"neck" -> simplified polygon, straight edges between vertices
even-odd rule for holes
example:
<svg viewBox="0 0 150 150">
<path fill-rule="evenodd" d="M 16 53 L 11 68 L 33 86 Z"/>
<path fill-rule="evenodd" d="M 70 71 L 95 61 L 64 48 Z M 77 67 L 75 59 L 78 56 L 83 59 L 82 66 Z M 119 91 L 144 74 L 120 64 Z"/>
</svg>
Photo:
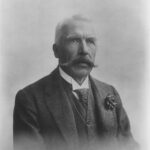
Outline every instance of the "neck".
<svg viewBox="0 0 150 150">
<path fill-rule="evenodd" d="M 72 76 L 72 77 L 79 85 L 83 85 L 82 84 L 86 78 L 87 76 L 81 78 L 75 77 Z"/>
</svg>

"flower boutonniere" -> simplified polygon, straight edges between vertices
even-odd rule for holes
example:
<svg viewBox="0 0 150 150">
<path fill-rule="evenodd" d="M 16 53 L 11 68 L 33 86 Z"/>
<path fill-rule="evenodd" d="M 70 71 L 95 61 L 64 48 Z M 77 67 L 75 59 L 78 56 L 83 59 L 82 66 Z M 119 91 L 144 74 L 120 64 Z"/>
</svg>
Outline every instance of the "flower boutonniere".
<svg viewBox="0 0 150 150">
<path fill-rule="evenodd" d="M 115 100 L 115 96 L 110 94 L 108 94 L 105 99 L 104 104 L 106 109 L 109 110 L 113 110 L 117 105 L 116 101 Z"/>
</svg>

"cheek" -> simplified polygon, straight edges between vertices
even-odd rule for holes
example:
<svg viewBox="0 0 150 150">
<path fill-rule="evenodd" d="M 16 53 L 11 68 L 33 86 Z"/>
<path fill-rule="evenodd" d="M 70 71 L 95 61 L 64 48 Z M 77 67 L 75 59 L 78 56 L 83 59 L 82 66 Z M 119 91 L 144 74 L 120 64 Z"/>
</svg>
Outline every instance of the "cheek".
<svg viewBox="0 0 150 150">
<path fill-rule="evenodd" d="M 71 56 L 73 55 L 73 56 L 77 55 L 79 47 L 77 45 L 71 44 L 72 45 L 68 45 L 66 46 L 64 51 L 66 51 L 64 52 Z"/>
<path fill-rule="evenodd" d="M 77 52 L 79 48 L 79 45 L 77 44 L 72 44 L 74 43 L 66 45 L 66 50 L 70 52 Z"/>
<path fill-rule="evenodd" d="M 95 58 L 96 53 L 96 49 L 94 48 L 92 49 L 90 49 L 90 54 L 93 59 Z"/>
<path fill-rule="evenodd" d="M 60 53 L 60 57 L 61 61 L 66 62 L 71 60 L 77 56 L 77 52 L 76 47 L 70 46 L 66 46 L 62 48 Z"/>
</svg>

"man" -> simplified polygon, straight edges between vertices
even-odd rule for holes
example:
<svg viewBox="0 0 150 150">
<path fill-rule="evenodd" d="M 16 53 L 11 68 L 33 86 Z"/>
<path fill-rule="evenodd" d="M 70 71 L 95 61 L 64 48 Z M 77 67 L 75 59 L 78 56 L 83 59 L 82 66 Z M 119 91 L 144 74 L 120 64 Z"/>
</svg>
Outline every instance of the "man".
<svg viewBox="0 0 150 150">
<path fill-rule="evenodd" d="M 118 94 L 114 87 L 105 83 L 99 81 L 90 76 L 90 72 L 95 66 L 94 62 L 97 49 L 97 40 L 96 35 L 90 20 L 81 16 L 77 15 L 65 20 L 57 25 L 55 37 L 55 44 L 53 45 L 53 49 L 55 56 L 59 61 L 58 67 L 49 75 L 19 91 L 16 96 L 14 112 L 14 144 L 16 149 L 59 149 L 69 150 L 76 149 L 112 149 L 116 150 L 125 149 L 133 149 L 136 145 L 131 134 L 129 121 Z"/>
</svg>

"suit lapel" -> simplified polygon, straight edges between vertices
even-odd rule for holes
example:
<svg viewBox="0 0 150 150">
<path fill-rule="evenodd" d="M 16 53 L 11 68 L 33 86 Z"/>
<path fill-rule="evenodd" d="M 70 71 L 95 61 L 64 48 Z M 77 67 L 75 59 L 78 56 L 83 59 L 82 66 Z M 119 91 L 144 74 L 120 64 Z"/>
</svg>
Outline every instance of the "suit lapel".
<svg viewBox="0 0 150 150">
<path fill-rule="evenodd" d="M 90 79 L 91 86 L 93 93 L 97 108 L 98 114 L 97 113 L 98 117 L 99 124 L 99 128 L 101 131 L 100 130 L 101 134 L 100 132 L 101 135 L 103 130 L 104 132 L 104 126 L 103 125 L 104 119 L 102 113 L 103 115 L 103 96 L 99 93 L 101 93 L 103 89 L 98 89 L 98 86 L 92 77 L 90 76 L 89 80 Z"/>
<path fill-rule="evenodd" d="M 70 102 L 61 84 L 61 79 L 57 68 L 52 74 L 49 83 L 47 84 L 46 91 L 45 90 L 46 94 L 45 98 L 46 102 L 46 103 L 50 112 L 51 113 L 52 113 L 57 124 L 62 134 L 68 143 L 71 144 L 72 142 L 75 144 L 77 144 L 77 131 L 74 117 Z"/>
<path fill-rule="evenodd" d="M 102 136 L 106 136 L 115 135 L 116 133 L 117 128 L 115 110 L 110 110 L 108 112 L 104 106 L 104 101 L 107 95 L 112 92 L 108 87 L 110 86 L 107 86 L 107 90 L 101 83 L 101 85 L 99 84 L 98 86 L 97 82 L 95 82 L 90 76 L 91 85 L 94 97 L 96 102 L 97 108 L 99 127 L 99 131 Z"/>
</svg>

